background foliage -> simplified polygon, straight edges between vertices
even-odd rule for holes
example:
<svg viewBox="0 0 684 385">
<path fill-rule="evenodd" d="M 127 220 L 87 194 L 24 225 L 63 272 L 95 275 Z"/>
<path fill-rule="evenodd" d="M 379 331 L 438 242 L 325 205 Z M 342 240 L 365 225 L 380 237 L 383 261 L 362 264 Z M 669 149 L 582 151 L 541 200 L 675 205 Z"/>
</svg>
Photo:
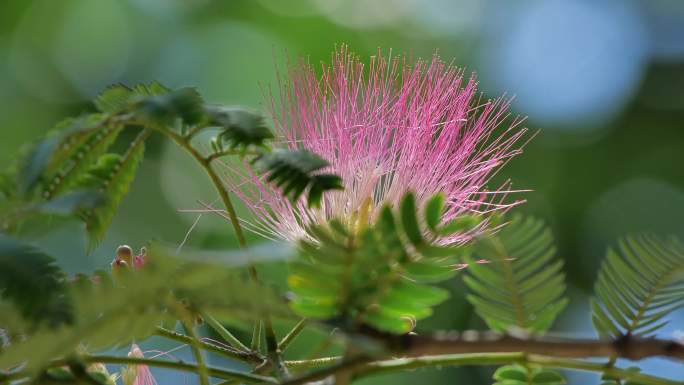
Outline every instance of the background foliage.
<svg viewBox="0 0 684 385">
<path fill-rule="evenodd" d="M 504 90 L 518 95 L 515 112 L 531 116 L 528 125 L 543 131 L 502 174 L 514 180 L 516 187 L 535 189 L 525 195 L 530 202 L 520 209 L 545 220 L 551 227 L 558 246 L 557 257 L 565 264 L 567 291 L 573 298 L 589 297 L 607 245 L 614 245 L 620 236 L 641 231 L 684 236 L 684 171 L 678 162 L 684 145 L 682 92 L 684 81 L 684 7 L 679 1 L 530 1 L 512 5 L 502 1 L 378 1 L 371 5 L 358 1 L 296 1 L 285 7 L 276 1 L 198 1 L 111 0 L 25 1 L 11 0 L 0 3 L 0 166 L 8 165 L 19 146 L 47 131 L 65 116 L 95 110 L 88 101 L 105 86 L 119 81 L 130 84 L 157 79 L 173 87 L 197 85 L 210 102 L 246 104 L 259 109 L 260 84 L 274 82 L 274 63 L 282 63 L 285 51 L 308 54 L 312 61 L 325 60 L 336 43 L 345 42 L 362 55 L 374 54 L 377 47 L 428 57 L 437 48 L 441 55 L 480 73 L 482 89 L 491 94 Z M 106 267 L 117 244 L 128 243 L 136 247 L 151 238 L 179 244 L 198 215 L 177 210 L 199 207 L 197 200 L 213 202 L 216 196 L 204 175 L 181 151 L 155 137 L 147 145 L 144 162 L 111 230 L 90 257 L 84 257 L 86 241 L 75 222 L 60 224 L 55 231 L 24 234 L 34 243 L 43 245 L 71 274 Z M 421 327 L 458 329 L 482 327 L 464 294 L 466 287 L 456 280 L 448 285 L 452 297 L 437 308 L 438 318 L 428 318 Z M 212 249 L 236 245 L 226 221 L 204 215 L 186 245 Z M 590 334 L 589 306 L 567 308 L 555 329 Z M 410 382 L 415 376 L 437 382 L 452 376 L 452 369 L 386 378 L 387 383 Z M 480 369 L 459 369 L 464 382 L 485 383 L 492 374 Z M 296 342 L 288 353 L 302 355 L 324 337 L 316 334 Z M 681 366 L 646 365 L 646 371 L 683 377 Z M 668 337 L 676 329 L 677 321 L 657 331 L 657 335 Z M 284 281 L 281 267 L 263 272 Z"/>
</svg>

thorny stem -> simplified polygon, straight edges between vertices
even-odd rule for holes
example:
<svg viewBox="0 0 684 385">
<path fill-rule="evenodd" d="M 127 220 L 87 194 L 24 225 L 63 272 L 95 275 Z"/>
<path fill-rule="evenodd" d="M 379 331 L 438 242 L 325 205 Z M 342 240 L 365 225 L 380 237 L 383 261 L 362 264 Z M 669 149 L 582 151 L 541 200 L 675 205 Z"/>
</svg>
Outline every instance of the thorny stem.
<svg viewBox="0 0 684 385">
<path fill-rule="evenodd" d="M 275 358 L 274 363 L 283 367 L 318 367 L 328 364 L 333 365 L 304 375 L 282 381 L 280 385 L 295 385 L 323 379 L 340 372 L 351 372 L 355 376 L 359 376 L 425 367 L 469 365 L 498 365 L 511 363 L 528 364 L 551 368 L 576 370 L 603 373 L 618 379 L 634 381 L 650 385 L 684 385 L 684 383 L 617 368 L 607 364 L 589 362 L 568 358 L 557 358 L 544 355 L 518 352 L 504 352 L 508 349 L 529 351 L 529 346 L 546 349 L 539 341 L 516 341 L 516 347 L 509 349 L 506 341 L 491 341 L 485 346 L 477 345 L 482 352 L 469 353 L 475 345 L 467 341 L 439 342 L 422 344 L 409 350 L 406 358 L 386 360 L 374 360 L 366 355 L 346 358 L 334 357 L 300 361 L 281 361 L 281 352 L 297 334 L 291 336 L 297 327 L 282 340 L 280 350 L 270 320 L 267 316 L 264 321 L 270 359 Z M 97 356 L 86 356 L 84 361 L 118 364 L 139 364 L 202 373 L 202 366 L 208 376 L 226 379 L 226 384 L 235 381 L 250 383 L 264 383 L 279 384 L 274 378 L 254 374 L 220 369 L 211 367 L 178 362 L 129 357 Z M 191 154 L 205 170 L 219 194 L 235 232 L 239 245 L 243 250 L 247 249 L 244 233 L 229 195 L 211 163 L 216 157 L 204 157 L 189 143 L 192 136 L 184 137 L 167 130 L 159 130 Z M 571 351 L 561 355 L 567 357 L 607 356 L 620 356 L 631 355 L 633 346 L 621 351 L 617 344 L 596 342 L 590 348 L 599 350 L 579 352 L 574 350 L 572 341 L 567 341 Z M 210 344 L 202 344 L 193 333 L 188 339 L 196 341 L 194 347 L 215 350 Z M 248 269 L 252 279 L 259 283 L 257 272 L 253 265 Z M 637 344 L 646 342 L 652 349 L 657 341 L 635 341 L 637 349 L 641 349 Z M 6 376 L 0 376 L 0 382 L 7 382 L 9 377 L 17 378 L 17 373 Z M 682 353 L 678 350 L 671 356 L 680 357 Z M 654 352 L 645 352 L 645 356 L 658 355 Z M 562 342 L 554 347 L 566 345 Z"/>
<path fill-rule="evenodd" d="M 210 385 L 209 378 L 209 374 L 203 354 L 202 350 L 200 348 L 199 339 L 195 331 L 195 326 L 187 322 L 183 322 L 184 327 L 187 333 L 191 339 L 190 344 L 193 354 L 197 363 L 197 372 L 200 378 L 201 385 Z"/>
<path fill-rule="evenodd" d="M 121 364 L 134 364 L 178 370 L 183 371 L 196 372 L 200 369 L 196 365 L 180 361 L 168 361 L 143 358 L 111 356 L 105 355 L 81 356 L 82 360 L 88 363 Z M 277 381 L 271 377 L 264 376 L 238 371 L 217 368 L 209 366 L 205 366 L 209 376 L 229 380 L 233 379 L 248 383 L 254 383 L 277 384 Z M 55 366 L 61 366 L 58 362 Z"/>
<path fill-rule="evenodd" d="M 235 232 L 240 248 L 244 250 L 248 249 L 242 226 L 241 226 L 229 194 L 212 165 L 213 158 L 206 158 L 200 154 L 200 152 L 191 145 L 190 140 L 193 136 L 183 137 L 169 130 L 159 130 L 169 137 L 181 147 L 185 149 L 202 167 L 210 178 L 216 189 L 226 209 L 227 214 Z M 285 368 L 282 364 L 282 356 L 280 352 L 277 348 L 277 341 L 269 314 L 264 314 L 264 322 L 269 358 L 274 359 L 276 366 L 280 368 Z M 258 273 L 255 266 L 252 263 L 248 268 L 251 279 L 256 283 L 260 283 Z"/>
<path fill-rule="evenodd" d="M 226 156 L 235 155 L 240 156 L 249 155 L 253 155 L 257 156 L 261 154 L 260 153 L 255 151 L 240 151 L 230 150 L 226 150 L 224 151 L 216 152 L 212 153 L 205 158 L 207 162 L 211 162 L 216 159 Z"/>
<path fill-rule="evenodd" d="M 472 332 L 440 334 L 429 336 L 408 335 L 394 336 L 381 333 L 375 335 L 379 342 L 384 342 L 392 350 L 376 357 L 353 356 L 346 358 L 332 357 L 328 360 L 335 365 L 297 377 L 283 383 L 287 385 L 296 385 L 320 380 L 339 373 L 346 372 L 355 377 L 381 372 L 448 365 L 497 365 L 511 363 L 527 364 L 545 367 L 576 370 L 603 373 L 614 378 L 652 385 L 684 385 L 684 383 L 643 374 L 628 370 L 612 367 L 610 363 L 596 363 L 579 360 L 591 357 L 618 357 L 636 360 L 657 356 L 684 360 L 684 346 L 675 341 L 647 338 L 626 337 L 616 340 L 594 340 L 504 335 L 487 332 Z M 387 359 L 387 355 L 404 358 L 394 359 Z M 308 364 L 298 363 L 303 366 Z"/>
<path fill-rule="evenodd" d="M 279 347 L 279 346 L 270 317 L 265 317 L 264 322 L 264 326 L 266 334 L 266 340 L 267 350 L 269 353 L 269 357 L 275 365 L 279 378 L 285 378 L 289 377 L 289 373 L 284 363 L 282 356 L 282 352 Z"/>
<path fill-rule="evenodd" d="M 456 332 L 438 333 L 432 336 L 407 335 L 401 336 L 379 335 L 389 346 L 393 346 L 396 352 L 407 357 L 416 357 L 430 355 L 476 353 L 502 353 L 519 352 L 564 358 L 615 357 L 636 360 L 659 356 L 676 360 L 684 361 L 684 345 L 676 341 L 653 338 L 641 338 L 630 336 L 624 336 L 615 340 L 602 340 L 574 338 L 559 338 L 552 336 L 541 337 L 526 335 L 501 334 L 490 332 L 466 331 L 461 333 Z"/>
<path fill-rule="evenodd" d="M 298 322 L 286 336 L 278 343 L 278 347 L 281 352 L 284 352 L 292 341 L 303 331 L 307 324 L 307 320 L 304 318 Z"/>
<path fill-rule="evenodd" d="M 612 367 L 605 364 L 589 362 L 573 359 L 563 359 L 523 353 L 474 353 L 470 354 L 450 354 L 430 356 L 372 361 L 364 362 L 363 357 L 342 362 L 340 357 L 330 357 L 327 362 L 336 364 L 281 383 L 281 385 L 300 385 L 315 381 L 319 381 L 331 376 L 340 371 L 353 371 L 355 378 L 378 374 L 383 374 L 422 368 L 454 366 L 489 366 L 510 364 L 535 365 L 547 368 L 564 369 L 605 374 L 617 379 L 628 380 L 647 385 L 684 385 L 683 382 L 652 376 L 629 370 Z M 293 362 L 292 366 L 300 365 Z M 306 367 L 311 367 L 307 362 Z"/>
<path fill-rule="evenodd" d="M 292 360 L 284 362 L 287 367 L 292 369 L 309 368 L 320 368 L 328 366 L 332 364 L 337 364 L 343 360 L 343 356 L 332 356 L 330 357 L 325 357 L 313 359 L 305 360 Z"/>
<path fill-rule="evenodd" d="M 249 363 L 256 364 L 263 362 L 264 358 L 253 352 L 251 352 L 247 349 L 243 351 L 239 350 L 235 350 L 225 347 L 203 341 L 199 341 L 199 347 L 205 350 L 217 353 L 229 358 Z M 180 342 L 188 345 L 192 343 L 192 338 L 177 332 L 160 327 L 157 327 L 155 334 L 162 337 Z"/>
<path fill-rule="evenodd" d="M 367 375 L 430 367 L 475 365 L 480 366 L 509 364 L 513 363 L 538 365 L 546 368 L 565 369 L 601 373 L 625 380 L 630 380 L 640 383 L 652 385 L 682 385 L 682 382 L 660 378 L 628 370 L 610 367 L 605 364 L 589 362 L 572 359 L 563 359 L 537 355 L 530 355 L 523 353 L 474 353 L 470 354 L 442 355 L 379 361 L 368 364 L 357 371 L 357 375 Z"/>
<path fill-rule="evenodd" d="M 247 249 L 247 245 L 243 230 L 239 222 L 235 209 L 228 192 L 224 187 L 220 178 L 209 161 L 196 149 L 190 143 L 187 139 L 169 130 L 159 130 L 170 138 L 181 147 L 187 151 L 200 165 L 205 171 L 210 178 L 216 189 L 226 209 L 227 214 L 235 232 L 236 237 L 240 246 L 243 250 Z"/>
<path fill-rule="evenodd" d="M 284 385 L 299 385 L 324 379 L 342 370 L 353 370 L 357 378 L 365 376 L 434 367 L 457 366 L 489 366 L 511 364 L 530 364 L 548 368 L 573 370 L 605 374 L 619 379 L 632 381 L 649 385 L 684 385 L 684 382 L 661 378 L 619 368 L 610 367 L 606 364 L 590 362 L 574 359 L 564 359 L 518 352 L 516 353 L 485 353 L 451 354 L 381 360 L 374 361 L 367 357 L 359 357 L 343 362 L 341 357 L 327 357 L 313 360 L 297 361 L 285 361 L 290 368 L 310 368 L 333 364 L 334 365 L 278 383 L 274 378 L 248 373 L 216 368 L 208 366 L 207 370 L 210 376 L 227 380 L 219 385 L 243 383 L 277 384 Z M 125 364 L 137 364 L 183 371 L 196 372 L 198 366 L 180 361 L 164 361 L 146 358 L 124 357 L 101 355 L 88 355 L 79 357 L 86 363 Z M 7 383 L 27 377 L 20 372 L 0 376 L 0 383 Z M 63 360 L 52 362 L 53 367 L 63 366 L 69 363 Z"/>
<path fill-rule="evenodd" d="M 250 349 L 246 346 L 237 338 L 224 327 L 214 318 L 208 314 L 203 314 L 204 319 L 210 327 L 211 327 L 227 342 L 232 346 L 237 349 L 244 352 L 250 352 Z"/>
</svg>

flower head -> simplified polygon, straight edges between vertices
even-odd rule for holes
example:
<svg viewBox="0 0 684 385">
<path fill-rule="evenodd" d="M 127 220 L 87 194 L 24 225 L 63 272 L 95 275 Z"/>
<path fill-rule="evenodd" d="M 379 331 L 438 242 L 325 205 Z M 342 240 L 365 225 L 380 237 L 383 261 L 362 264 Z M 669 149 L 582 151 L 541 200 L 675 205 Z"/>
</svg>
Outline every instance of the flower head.
<svg viewBox="0 0 684 385">
<path fill-rule="evenodd" d="M 143 268 L 147 263 L 147 255 L 146 248 L 142 247 L 139 254 L 134 256 L 131 247 L 127 245 L 122 245 L 117 248 L 115 257 L 111 263 L 112 271 L 118 274 L 127 270 L 130 266 L 137 270 Z"/>
<path fill-rule="evenodd" d="M 124 385 L 157 385 L 156 381 L 152 375 L 148 365 L 135 365 L 131 364 L 122 369 L 121 376 Z M 144 355 L 140 348 L 135 344 L 133 344 L 127 357 L 144 358 Z"/>
<path fill-rule="evenodd" d="M 241 198 L 260 221 L 253 229 L 288 241 L 310 236 L 305 232 L 309 225 L 335 218 L 346 220 L 352 225 L 372 220 L 382 204 L 397 204 L 406 192 L 414 191 L 419 204 L 438 192 L 445 193 L 447 210 L 442 220 L 448 221 L 464 214 L 481 215 L 511 207 L 521 201 L 508 202 L 509 183 L 490 190 L 486 185 L 499 167 L 521 152 L 518 143 L 527 130 L 519 127 L 522 119 L 509 119 L 508 109 L 510 100 L 503 97 L 484 100 L 478 92 L 475 75 L 466 76 L 463 70 L 445 63 L 436 55 L 429 62 L 420 60 L 411 66 L 405 57 L 372 56 L 367 67 L 344 47 L 333 54 L 331 66 L 324 65 L 320 77 L 308 62 L 301 60 L 288 68 L 286 79 L 281 79 L 277 96 L 271 95 L 268 99 L 278 143 L 291 149 L 303 148 L 315 152 L 331 163 L 329 171 L 340 175 L 346 190 L 327 192 L 320 208 L 310 209 L 303 201 L 292 205 L 249 168 L 232 180 L 230 187 Z M 449 243 L 466 241 L 472 233 L 458 235 L 444 241 Z"/>
<path fill-rule="evenodd" d="M 105 384 L 108 385 L 116 385 L 116 381 L 118 378 L 118 374 L 110 374 L 107 369 L 105 365 L 101 363 L 91 363 L 87 368 L 87 372 L 93 374 L 98 373 L 102 375 L 102 379 L 106 381 Z"/>
</svg>

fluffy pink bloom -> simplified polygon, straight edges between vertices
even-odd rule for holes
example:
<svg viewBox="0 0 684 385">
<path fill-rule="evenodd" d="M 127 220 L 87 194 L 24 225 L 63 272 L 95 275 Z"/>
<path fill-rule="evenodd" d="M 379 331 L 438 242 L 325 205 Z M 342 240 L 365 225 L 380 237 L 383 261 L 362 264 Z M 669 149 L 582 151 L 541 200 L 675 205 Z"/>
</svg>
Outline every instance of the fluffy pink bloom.
<svg viewBox="0 0 684 385">
<path fill-rule="evenodd" d="M 152 375 L 148 365 L 129 365 L 123 369 L 121 375 L 124 385 L 157 385 L 156 381 Z M 132 344 L 128 357 L 144 358 L 144 355 L 140 348 L 136 344 Z"/>
<path fill-rule="evenodd" d="M 320 209 L 309 209 L 304 201 L 292 205 L 248 167 L 246 173 L 231 169 L 238 176 L 229 178 L 229 186 L 248 206 L 259 221 L 251 227 L 255 231 L 290 241 L 308 236 L 306 226 L 336 218 L 346 220 L 352 225 L 361 218 L 371 221 L 384 203 L 397 204 L 407 191 L 414 191 L 419 204 L 438 192 L 445 193 L 447 208 L 444 220 L 448 221 L 464 214 L 484 214 L 498 210 L 504 210 L 522 201 L 507 202 L 509 182 L 491 190 L 485 186 L 498 168 L 521 151 L 518 143 L 527 130 L 519 127 L 523 119 L 511 118 L 508 109 L 510 100 L 505 98 L 485 99 L 478 93 L 475 75 L 466 76 L 463 70 L 444 63 L 436 54 L 430 62 L 420 60 L 411 66 L 405 57 L 372 56 L 367 67 L 344 47 L 333 54 L 331 66 L 323 65 L 321 75 L 304 59 L 289 67 L 286 78 L 279 81 L 279 93 L 267 99 L 274 123 L 278 144 L 291 149 L 303 148 L 315 152 L 330 162 L 329 171 L 342 177 L 345 190 L 326 192 Z M 472 234 L 459 235 L 443 241 L 447 243 L 467 241 Z"/>
<path fill-rule="evenodd" d="M 144 267 L 147 263 L 147 259 L 146 248 L 145 247 L 141 248 L 140 253 L 134 257 L 134 265 L 136 269 L 140 269 Z"/>
</svg>

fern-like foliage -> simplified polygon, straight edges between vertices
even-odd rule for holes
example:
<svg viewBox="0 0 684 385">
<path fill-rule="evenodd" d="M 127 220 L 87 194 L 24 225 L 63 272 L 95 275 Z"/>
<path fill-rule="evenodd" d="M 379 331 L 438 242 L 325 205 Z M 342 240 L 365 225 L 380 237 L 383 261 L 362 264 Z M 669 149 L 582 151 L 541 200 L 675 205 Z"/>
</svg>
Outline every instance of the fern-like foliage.
<svg viewBox="0 0 684 385">
<path fill-rule="evenodd" d="M 616 250 L 610 249 L 602 265 L 595 287 L 595 296 L 592 300 L 592 319 L 595 329 L 603 336 L 616 338 L 623 335 L 648 336 L 667 324 L 666 316 L 684 305 L 684 245 L 676 239 L 663 240 L 653 236 L 640 236 L 622 239 Z"/>
<path fill-rule="evenodd" d="M 470 262 L 464 280 L 471 292 L 466 298 L 474 306 L 476 311 L 494 331 L 506 331 L 511 328 L 518 328 L 533 332 L 544 332 L 551 326 L 556 317 L 568 303 L 564 295 L 565 287 L 562 261 L 555 258 L 555 250 L 551 233 L 541 221 L 529 218 L 516 217 L 499 232 L 493 236 L 482 239 L 475 244 L 474 258 Z"/>
<path fill-rule="evenodd" d="M 104 236 L 122 199 L 127 193 L 136 173 L 138 165 L 143 159 L 145 147 L 145 140 L 149 135 L 149 131 L 143 130 L 131 144 L 127 151 L 123 155 L 113 154 L 106 154 L 100 157 L 97 163 L 90 168 L 86 174 L 82 176 L 78 186 L 98 190 L 106 197 L 104 204 L 91 209 L 82 211 L 81 215 L 85 222 L 90 237 L 89 250 L 93 249 Z"/>
<path fill-rule="evenodd" d="M 272 139 L 273 135 L 269 128 L 265 124 L 263 118 L 259 115 L 241 108 L 209 105 L 204 108 L 208 118 L 208 124 L 219 128 L 219 131 L 214 142 L 214 151 L 219 152 L 224 151 L 224 147 L 233 150 L 237 149 L 245 152 L 250 146 L 257 147 L 266 147 L 266 141 Z"/>
<path fill-rule="evenodd" d="M 72 315 L 71 321 L 59 328 L 44 327 L 10 343 L 4 350 L 0 350 L 0 367 L 7 368 L 24 363 L 26 370 L 37 372 L 50 360 L 73 354 L 79 346 L 86 346 L 92 352 L 115 346 L 125 346 L 135 339 L 139 340 L 152 334 L 157 326 L 164 321 L 173 323 L 178 319 L 194 319 L 194 315 L 204 311 L 225 322 L 247 321 L 251 322 L 260 318 L 267 310 L 273 317 L 289 317 L 288 309 L 280 305 L 276 296 L 270 291 L 242 277 L 239 271 L 213 264 L 186 261 L 159 254 L 153 249 L 150 253 L 150 262 L 142 269 L 135 271 L 122 270 L 113 279 L 109 273 L 101 272 L 92 277 L 80 276 L 70 283 L 67 289 Z M 5 327 L 4 322 L 10 322 L 11 318 L 0 317 L 0 329 Z"/>
<path fill-rule="evenodd" d="M 24 194 L 32 194 L 35 187 L 39 187 L 38 192 L 43 198 L 48 199 L 69 187 L 85 169 L 107 150 L 117 137 L 120 131 L 120 127 L 107 127 L 107 116 L 102 114 L 90 114 L 75 118 L 69 118 L 60 123 L 49 133 L 47 138 L 36 145 L 26 160 L 18 182 Z"/>
<path fill-rule="evenodd" d="M 102 113 L 116 113 L 128 110 L 134 102 L 140 101 L 146 97 L 150 97 L 168 94 L 171 90 L 158 82 L 152 82 L 148 84 L 140 84 L 130 87 L 123 84 L 116 84 L 108 87 L 94 99 L 94 106 Z"/>
<path fill-rule="evenodd" d="M 45 322 L 52 325 L 69 320 L 69 314 L 64 295 L 64 282 L 65 276 L 52 257 L 31 246 L 26 245 L 5 235 L 0 234 L 0 299 L 12 302 L 15 308 L 21 312 L 22 316 L 34 324 Z M 8 314 L 12 314 L 8 309 Z"/>
<path fill-rule="evenodd" d="M 340 323 L 347 327 L 370 326 L 379 330 L 397 333 L 409 332 L 415 325 L 415 321 L 432 315 L 432 307 L 448 298 L 448 292 L 432 284 L 454 276 L 456 264 L 461 261 L 464 247 L 440 246 L 431 241 L 438 234 L 421 226 L 417 216 L 417 210 L 413 194 L 409 193 L 403 198 L 399 212 L 395 212 L 389 205 L 381 209 L 377 219 L 370 225 L 356 222 L 355 227 L 336 221 L 312 227 L 310 231 L 316 241 L 302 241 L 300 259 L 290 265 L 289 285 L 295 295 L 290 305 L 296 313 L 306 317 Z M 440 196 L 433 199 L 424 217 L 434 217 L 434 212 L 441 213 Z"/>
<path fill-rule="evenodd" d="M 120 84 L 109 87 L 94 100 L 98 112 L 64 120 L 24 156 L 20 166 L 14 165 L 0 174 L 0 230 L 16 233 L 28 217 L 38 214 L 58 215 L 74 215 L 84 220 L 90 237 L 88 249 L 92 250 L 103 237 L 120 202 L 127 193 L 144 153 L 144 141 L 153 132 L 160 132 L 190 152 L 205 167 L 211 167 L 212 160 L 227 155 L 250 156 L 277 186 L 282 188 L 284 194 L 295 202 L 306 190 L 310 206 L 319 205 L 324 191 L 342 188 L 340 177 L 320 171 L 328 165 L 326 161 L 307 151 L 271 151 L 266 142 L 274 137 L 260 115 L 241 108 L 205 104 L 195 88 L 168 89 L 157 82 L 130 87 Z M 213 152 L 204 156 L 192 143 L 194 137 L 204 130 L 214 130 L 216 137 L 211 141 Z M 140 134 L 128 144 L 128 150 L 122 154 L 111 153 L 110 149 L 115 142 L 122 142 L 125 136 L 119 134 L 126 129 L 138 130 Z"/>
<path fill-rule="evenodd" d="M 327 161 L 315 154 L 306 150 L 289 151 L 283 150 L 277 150 L 263 155 L 256 160 L 256 164 L 263 172 L 268 174 L 268 181 L 282 189 L 282 194 L 294 202 L 307 190 L 307 201 L 310 207 L 320 206 L 323 192 L 330 190 L 338 190 L 343 188 L 341 177 L 328 173 L 318 172 L 329 165 Z"/>
</svg>

